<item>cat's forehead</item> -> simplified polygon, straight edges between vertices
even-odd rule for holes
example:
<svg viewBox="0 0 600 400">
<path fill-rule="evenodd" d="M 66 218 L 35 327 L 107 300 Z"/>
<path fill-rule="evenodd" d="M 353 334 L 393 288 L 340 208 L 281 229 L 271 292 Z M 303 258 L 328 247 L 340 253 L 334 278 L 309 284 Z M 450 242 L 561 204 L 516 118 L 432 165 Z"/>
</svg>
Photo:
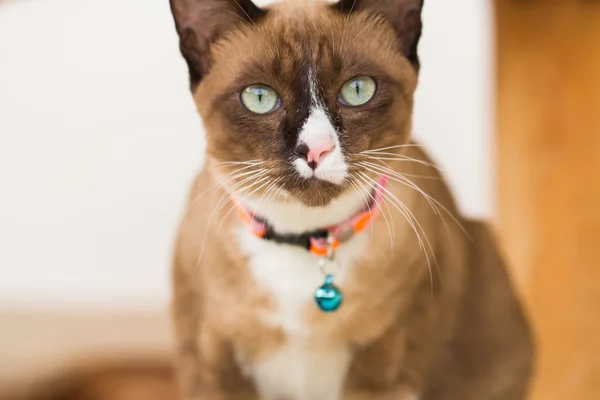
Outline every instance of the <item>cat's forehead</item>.
<svg viewBox="0 0 600 400">
<path fill-rule="evenodd" d="M 277 8 L 271 11 L 257 30 L 257 34 L 265 35 L 266 41 L 303 56 L 311 58 L 313 62 L 318 60 L 323 51 L 336 49 L 341 57 L 343 51 L 358 45 L 364 45 L 365 34 L 371 34 L 379 30 L 378 36 L 385 35 L 385 31 L 375 17 L 364 14 L 358 14 L 351 17 L 334 11 L 325 2 L 312 2 L 309 6 L 300 6 L 296 3 L 283 3 Z"/>
<path fill-rule="evenodd" d="M 266 17 L 257 24 L 249 24 L 235 33 L 219 47 L 216 53 L 217 64 L 225 65 L 230 77 L 241 77 L 251 75 L 253 79 L 272 78 L 295 79 L 294 72 L 306 74 L 310 71 L 318 75 L 322 73 L 330 74 L 357 73 L 369 68 L 376 68 L 397 79 L 401 79 L 398 73 L 402 72 L 401 64 L 406 64 L 406 69 L 411 69 L 397 51 L 396 38 L 392 30 L 382 21 L 376 17 L 365 13 L 358 13 L 349 17 L 329 8 L 327 3 L 316 2 L 308 8 L 285 2 L 271 9 Z"/>
</svg>

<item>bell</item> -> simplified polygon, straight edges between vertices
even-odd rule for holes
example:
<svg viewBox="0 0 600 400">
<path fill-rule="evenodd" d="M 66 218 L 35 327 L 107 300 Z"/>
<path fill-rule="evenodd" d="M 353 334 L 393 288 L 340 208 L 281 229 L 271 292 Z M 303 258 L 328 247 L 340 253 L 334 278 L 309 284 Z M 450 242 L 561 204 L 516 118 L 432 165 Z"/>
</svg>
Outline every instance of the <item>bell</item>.
<svg viewBox="0 0 600 400">
<path fill-rule="evenodd" d="M 316 290 L 315 295 L 315 301 L 320 310 L 324 312 L 333 312 L 337 310 L 340 306 L 344 297 L 338 287 L 333 284 L 333 274 L 328 274 L 323 285 Z"/>
</svg>

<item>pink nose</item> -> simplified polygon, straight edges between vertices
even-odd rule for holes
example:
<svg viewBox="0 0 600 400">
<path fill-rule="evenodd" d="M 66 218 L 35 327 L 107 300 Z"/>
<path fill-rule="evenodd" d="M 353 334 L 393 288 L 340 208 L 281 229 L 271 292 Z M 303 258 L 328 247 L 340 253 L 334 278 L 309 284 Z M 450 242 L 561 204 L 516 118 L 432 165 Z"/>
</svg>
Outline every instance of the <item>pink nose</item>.
<svg viewBox="0 0 600 400">
<path fill-rule="evenodd" d="M 304 159 L 313 170 L 316 169 L 326 155 L 332 151 L 336 144 L 331 140 L 327 139 L 328 140 L 319 140 L 309 144 L 301 142 L 297 145 L 295 149 L 295 153 Z"/>
</svg>

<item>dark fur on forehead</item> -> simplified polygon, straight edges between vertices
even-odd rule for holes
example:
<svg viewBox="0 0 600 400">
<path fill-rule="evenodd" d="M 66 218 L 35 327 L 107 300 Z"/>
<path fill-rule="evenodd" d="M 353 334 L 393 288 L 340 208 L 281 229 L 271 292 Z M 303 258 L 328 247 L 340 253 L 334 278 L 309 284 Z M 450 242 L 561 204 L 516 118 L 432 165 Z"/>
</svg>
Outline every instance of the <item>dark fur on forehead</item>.
<svg viewBox="0 0 600 400">
<path fill-rule="evenodd" d="M 417 49 L 422 30 L 422 21 L 421 16 L 424 0 L 341 0 L 336 4 L 332 5 L 332 8 L 341 12 L 347 14 L 359 11 L 366 11 L 376 13 L 384 17 L 391 25 L 397 33 L 400 48 L 403 54 L 413 65 L 418 70 L 420 66 Z"/>
<path fill-rule="evenodd" d="M 251 0 L 170 0 L 171 9 L 175 22 L 176 29 L 180 39 L 180 50 L 188 65 L 192 91 L 209 71 L 212 65 L 211 50 L 211 45 L 241 23 L 253 24 L 266 15 L 265 11 L 254 5 Z"/>
</svg>

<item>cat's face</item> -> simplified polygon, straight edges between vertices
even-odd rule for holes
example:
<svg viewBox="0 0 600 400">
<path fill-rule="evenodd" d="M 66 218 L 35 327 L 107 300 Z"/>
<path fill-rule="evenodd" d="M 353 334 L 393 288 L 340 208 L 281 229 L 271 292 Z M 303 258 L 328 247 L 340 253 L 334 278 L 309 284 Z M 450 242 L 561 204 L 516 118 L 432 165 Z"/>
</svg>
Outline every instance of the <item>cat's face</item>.
<svg viewBox="0 0 600 400">
<path fill-rule="evenodd" d="M 416 43 L 420 34 L 420 1 L 396 0 L 385 2 L 387 8 L 370 6 L 368 2 L 332 5 L 326 3 L 280 4 L 264 12 L 248 2 L 240 3 L 243 9 L 228 8 L 229 0 L 171 0 L 181 40 L 182 51 L 188 62 L 194 97 L 206 129 L 208 155 L 213 172 L 238 196 L 285 195 L 310 206 L 322 206 L 346 191 L 368 182 L 364 151 L 402 144 L 409 140 L 413 97 L 417 79 Z M 237 12 L 239 21 L 230 17 Z"/>
</svg>

